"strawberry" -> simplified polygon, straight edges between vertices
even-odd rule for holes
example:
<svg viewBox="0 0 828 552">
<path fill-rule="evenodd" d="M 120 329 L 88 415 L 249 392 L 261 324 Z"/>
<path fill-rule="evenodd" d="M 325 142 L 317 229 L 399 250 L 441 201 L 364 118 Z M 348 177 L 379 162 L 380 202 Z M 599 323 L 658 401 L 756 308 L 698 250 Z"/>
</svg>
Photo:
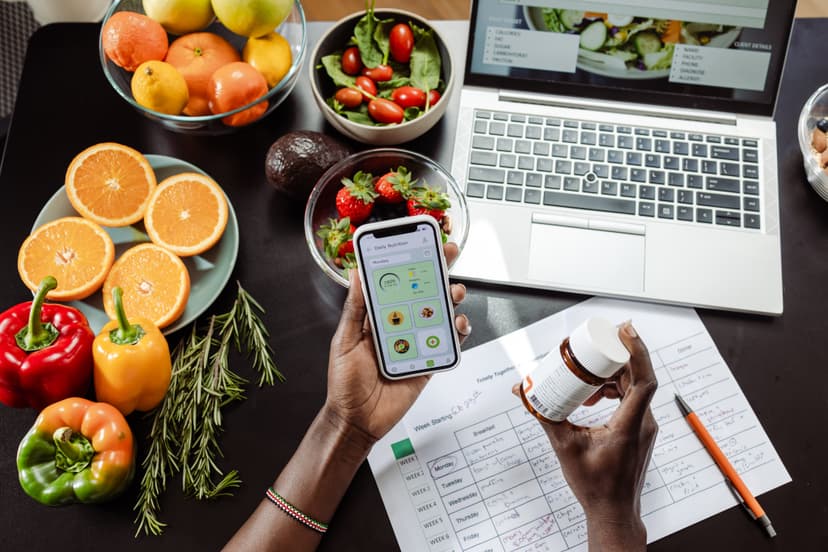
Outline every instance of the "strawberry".
<svg viewBox="0 0 828 552">
<path fill-rule="evenodd" d="M 411 178 L 411 174 L 405 166 L 399 166 L 396 171 L 391 171 L 379 178 L 375 185 L 375 189 L 379 195 L 377 200 L 387 203 L 398 203 L 408 199 L 411 195 L 417 180 Z"/>
<path fill-rule="evenodd" d="M 352 238 L 356 228 L 351 224 L 349 218 L 346 217 L 339 220 L 331 218 L 328 223 L 320 226 L 317 234 L 323 241 L 325 254 L 328 258 L 335 259 L 339 257 L 347 258 L 349 255 L 353 258 L 354 250 Z"/>
<path fill-rule="evenodd" d="M 350 179 L 345 177 L 341 180 L 344 187 L 337 192 L 335 203 L 339 215 L 343 218 L 348 217 L 353 224 L 359 224 L 364 221 L 370 216 L 377 193 L 374 188 L 373 181 L 373 175 L 359 171 Z"/>
<path fill-rule="evenodd" d="M 450 207 L 449 199 L 447 194 L 426 186 L 422 186 L 414 189 L 412 196 L 407 200 L 407 211 L 410 216 L 422 214 L 428 214 L 440 222 L 445 214 L 445 210 Z"/>
</svg>

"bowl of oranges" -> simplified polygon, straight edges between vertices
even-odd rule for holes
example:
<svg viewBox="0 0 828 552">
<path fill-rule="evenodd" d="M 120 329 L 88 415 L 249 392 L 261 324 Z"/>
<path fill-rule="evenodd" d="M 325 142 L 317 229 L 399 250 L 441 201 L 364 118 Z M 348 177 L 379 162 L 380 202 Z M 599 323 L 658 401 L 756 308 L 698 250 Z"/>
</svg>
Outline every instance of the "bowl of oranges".
<svg viewBox="0 0 828 552">
<path fill-rule="evenodd" d="M 307 41 L 305 16 L 300 0 L 253 0 L 246 2 L 231 0 L 115 0 L 104 17 L 99 40 L 99 57 L 105 76 L 116 92 L 139 112 L 173 131 L 195 134 L 224 134 L 259 121 L 278 107 L 288 96 L 296 84 L 304 57 Z"/>
</svg>

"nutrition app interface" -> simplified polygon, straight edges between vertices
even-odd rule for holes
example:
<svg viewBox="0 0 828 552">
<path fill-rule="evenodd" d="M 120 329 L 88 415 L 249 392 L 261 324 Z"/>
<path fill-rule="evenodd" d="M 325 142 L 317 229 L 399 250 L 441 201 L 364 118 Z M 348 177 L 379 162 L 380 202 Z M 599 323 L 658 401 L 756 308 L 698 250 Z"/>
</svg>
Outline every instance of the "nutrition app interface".
<svg viewBox="0 0 828 552">
<path fill-rule="evenodd" d="M 362 236 L 359 244 L 366 276 L 369 282 L 370 305 L 375 319 L 375 329 L 382 353 L 382 361 L 390 375 L 403 375 L 451 366 L 456 362 L 457 353 L 451 331 L 451 320 L 446 301 L 436 237 L 432 227 L 419 223 L 412 232 L 379 237 L 373 233 Z"/>
</svg>

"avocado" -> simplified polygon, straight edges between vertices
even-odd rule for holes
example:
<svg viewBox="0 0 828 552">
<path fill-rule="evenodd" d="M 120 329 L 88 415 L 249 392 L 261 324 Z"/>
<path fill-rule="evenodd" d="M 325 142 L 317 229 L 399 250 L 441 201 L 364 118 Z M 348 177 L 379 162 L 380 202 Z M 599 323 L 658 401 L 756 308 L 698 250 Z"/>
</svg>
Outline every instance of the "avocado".
<svg viewBox="0 0 828 552">
<path fill-rule="evenodd" d="M 268 150 L 265 162 L 265 171 L 267 179 L 276 189 L 293 199 L 300 201 L 305 201 L 319 178 L 329 167 L 352 153 L 350 147 L 323 133 L 305 130 L 287 132 L 275 141 Z"/>
</svg>

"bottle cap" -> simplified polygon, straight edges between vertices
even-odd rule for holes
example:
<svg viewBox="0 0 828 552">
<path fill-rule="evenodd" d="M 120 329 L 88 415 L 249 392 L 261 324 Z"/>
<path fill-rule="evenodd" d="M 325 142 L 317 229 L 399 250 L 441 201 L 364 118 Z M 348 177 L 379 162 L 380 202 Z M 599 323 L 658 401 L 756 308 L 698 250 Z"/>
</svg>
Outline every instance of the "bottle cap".
<svg viewBox="0 0 828 552">
<path fill-rule="evenodd" d="M 605 319 L 594 317 L 587 320 L 573 330 L 569 338 L 569 342 L 573 355 L 584 368 L 594 375 L 600 378 L 608 378 L 616 372 L 629 361 L 630 353 L 618 336 L 618 328 Z"/>
</svg>

